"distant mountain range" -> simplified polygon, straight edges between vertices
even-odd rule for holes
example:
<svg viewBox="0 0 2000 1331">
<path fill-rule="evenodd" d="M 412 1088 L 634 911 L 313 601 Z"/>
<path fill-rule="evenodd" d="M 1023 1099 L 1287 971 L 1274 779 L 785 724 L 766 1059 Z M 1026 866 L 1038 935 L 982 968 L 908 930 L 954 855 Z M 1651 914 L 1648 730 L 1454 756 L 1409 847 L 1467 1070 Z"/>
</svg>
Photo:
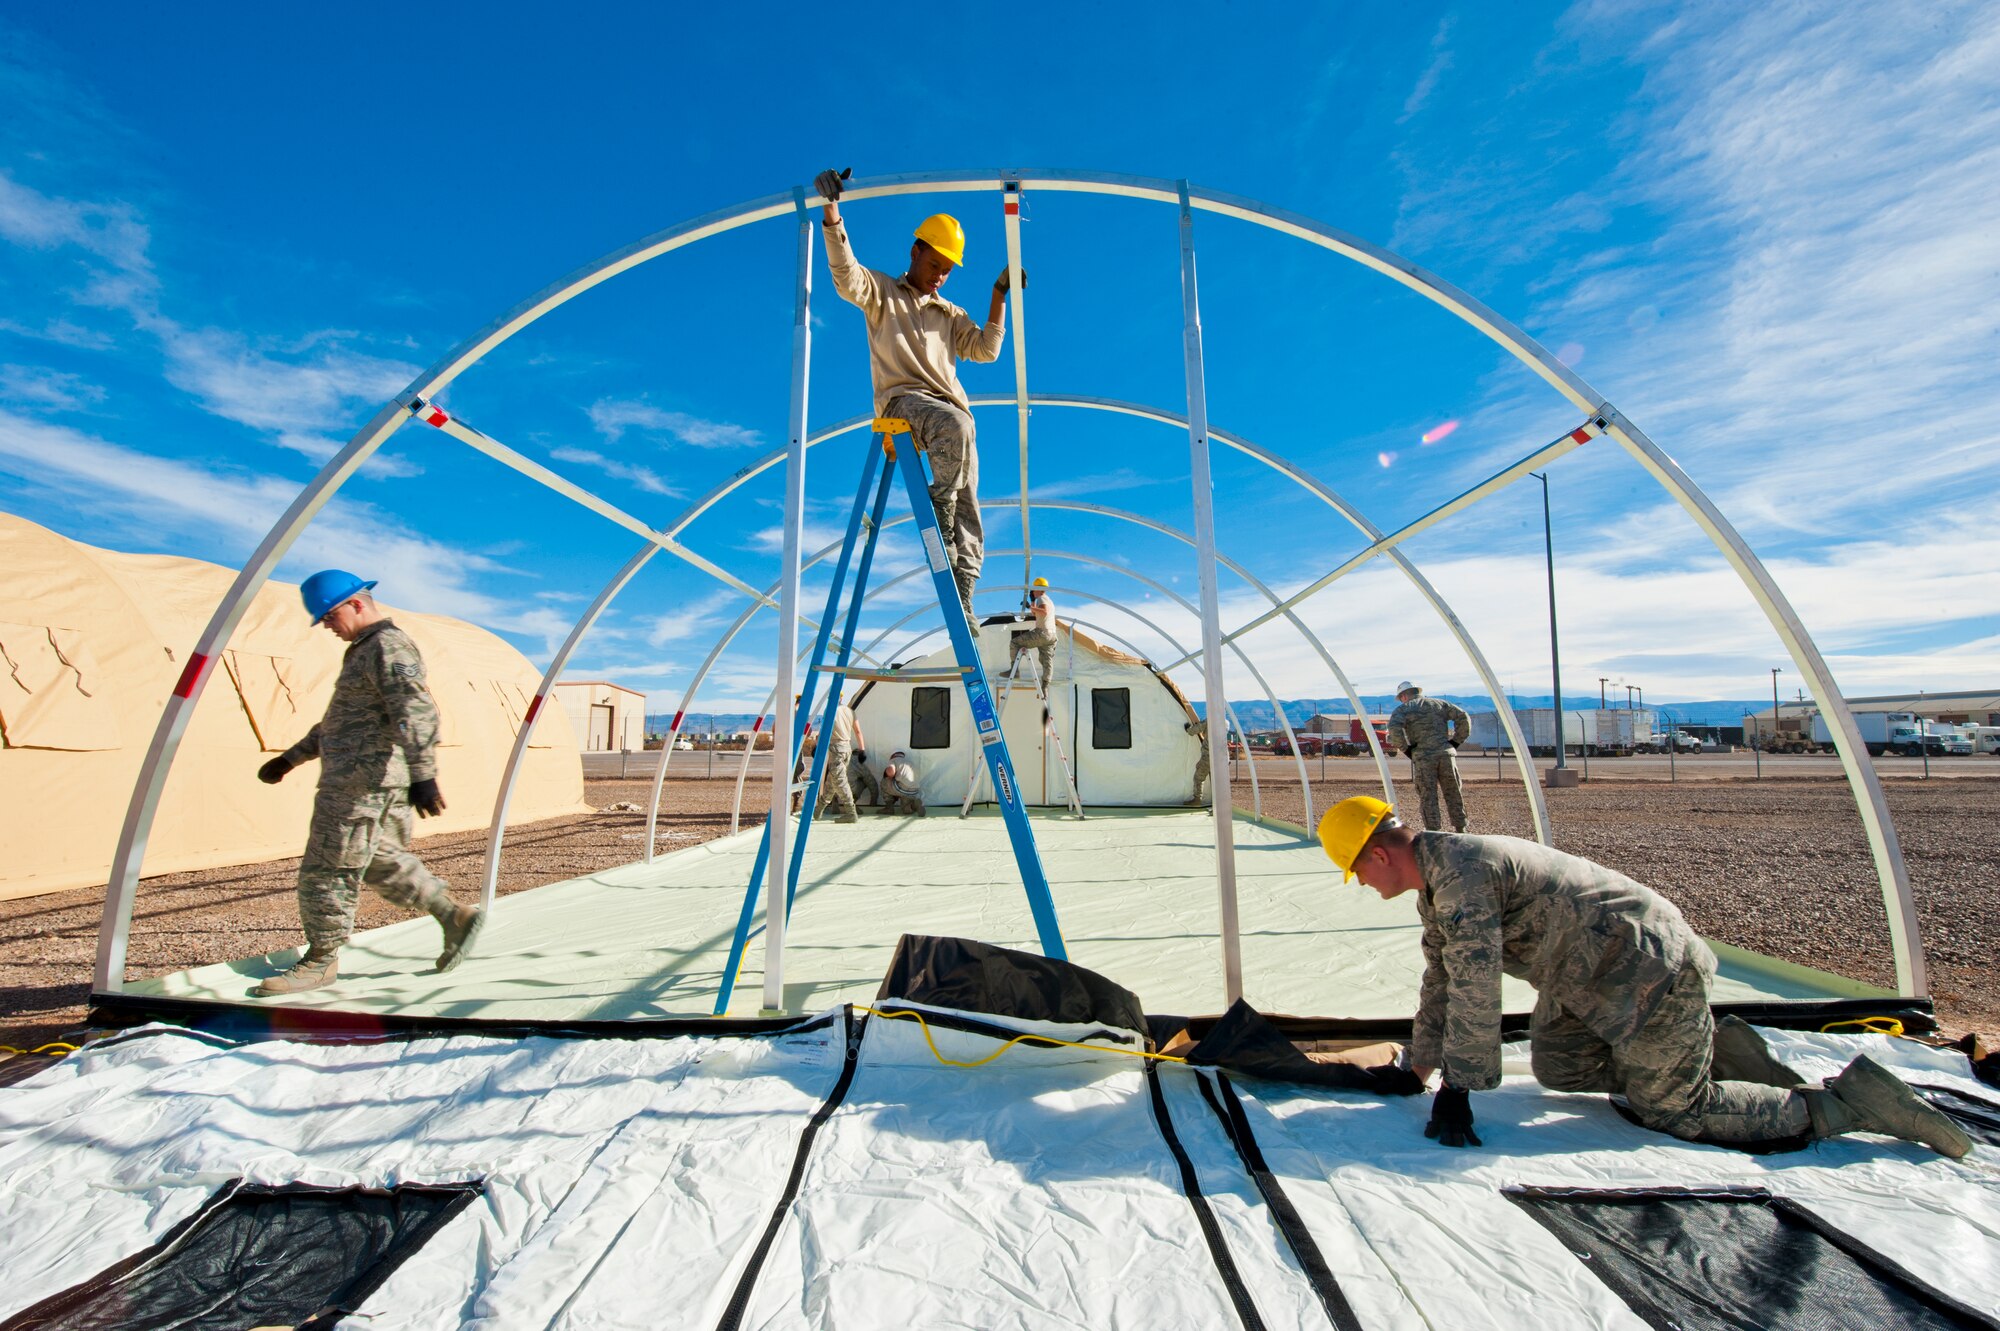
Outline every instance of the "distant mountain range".
<svg viewBox="0 0 2000 1331">
<path fill-rule="evenodd" d="M 1740 726 L 1745 713 L 1770 709 L 1770 699 L 1679 701 L 1646 704 L 1650 710 L 1667 714 L 1675 724 L 1702 726 Z M 714 730 L 727 734 L 751 729 L 755 714 L 695 712 L 685 721 L 683 729 L 691 733 Z M 1283 700 L 1285 713 L 1292 725 L 1300 725 L 1317 713 L 1351 715 L 1352 710 L 1344 697 Z M 1275 712 L 1269 700 L 1232 700 L 1232 706 L 1241 724 L 1251 731 L 1279 729 Z M 1487 695 L 1439 695 L 1473 713 L 1493 711 L 1493 704 Z M 1515 710 L 1551 707 L 1551 695 L 1507 695 Z M 1397 705 L 1393 695 L 1362 695 L 1362 703 L 1372 713 L 1387 714 Z M 645 723 L 649 734 L 665 733 L 671 726 L 672 714 L 648 714 Z M 1565 711 L 1596 709 L 1598 701 L 1595 697 L 1564 698 Z M 1191 700 L 1198 714 L 1205 714 L 1205 704 L 1198 698 Z M 765 729 L 772 724 L 767 716 Z"/>
</svg>

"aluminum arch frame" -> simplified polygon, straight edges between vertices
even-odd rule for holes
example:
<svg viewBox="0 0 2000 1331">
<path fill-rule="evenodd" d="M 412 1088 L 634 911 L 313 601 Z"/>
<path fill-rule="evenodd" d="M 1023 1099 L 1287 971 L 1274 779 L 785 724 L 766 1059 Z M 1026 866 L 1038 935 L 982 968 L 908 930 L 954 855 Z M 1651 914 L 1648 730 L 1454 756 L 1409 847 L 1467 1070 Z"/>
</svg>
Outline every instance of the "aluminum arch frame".
<svg viewBox="0 0 2000 1331">
<path fill-rule="evenodd" d="M 1857 726 L 1819 650 L 1789 602 L 1749 545 L 1677 463 L 1576 373 L 1516 326 L 1464 292 L 1389 250 L 1305 216 L 1248 199 L 1160 178 L 1118 173 L 986 170 L 895 175 L 854 181 L 843 196 L 850 202 L 918 193 L 1041 190 L 1123 196 L 1223 215 L 1293 236 L 1363 265 L 1445 309 L 1497 344 L 1584 412 L 1608 419 L 1609 432 L 1684 509 L 1745 583 L 1841 736 L 1840 756 L 1869 841 L 1882 891 L 1899 986 L 1908 995 L 1928 992 L 1920 933 L 1904 860 L 1879 778 L 1864 760 Z M 701 215 L 636 241 L 574 271 L 517 304 L 447 353 L 371 419 L 327 464 L 267 533 L 208 622 L 154 732 L 121 831 L 107 890 L 94 976 L 96 992 L 121 990 L 130 917 L 149 833 L 175 755 L 213 666 L 255 595 L 304 526 L 399 425 L 408 402 L 433 395 L 522 329 L 576 296 L 632 268 L 700 240 L 760 221 L 798 215 L 801 195 L 796 189 Z M 1546 841 L 1546 812 L 1531 786 L 1539 831 Z M 1496 698 L 1503 720 L 1512 718 L 1503 696 Z"/>
</svg>

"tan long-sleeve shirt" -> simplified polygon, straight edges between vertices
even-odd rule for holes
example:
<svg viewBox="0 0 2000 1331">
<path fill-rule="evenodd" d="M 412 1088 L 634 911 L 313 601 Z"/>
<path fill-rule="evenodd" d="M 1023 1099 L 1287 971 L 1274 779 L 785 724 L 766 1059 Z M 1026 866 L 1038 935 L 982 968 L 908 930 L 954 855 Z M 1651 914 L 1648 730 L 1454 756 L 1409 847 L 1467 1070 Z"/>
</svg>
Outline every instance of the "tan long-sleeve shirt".
<svg viewBox="0 0 2000 1331">
<path fill-rule="evenodd" d="M 822 227 L 830 272 L 837 295 L 862 311 L 867 323 L 876 415 L 886 415 L 888 403 L 901 393 L 922 392 L 937 396 L 969 412 L 969 402 L 954 370 L 957 359 L 986 362 L 997 360 L 1004 338 L 1004 314 L 981 327 L 962 308 L 939 296 L 920 293 L 899 278 L 861 266 L 855 259 L 843 224 Z"/>
</svg>

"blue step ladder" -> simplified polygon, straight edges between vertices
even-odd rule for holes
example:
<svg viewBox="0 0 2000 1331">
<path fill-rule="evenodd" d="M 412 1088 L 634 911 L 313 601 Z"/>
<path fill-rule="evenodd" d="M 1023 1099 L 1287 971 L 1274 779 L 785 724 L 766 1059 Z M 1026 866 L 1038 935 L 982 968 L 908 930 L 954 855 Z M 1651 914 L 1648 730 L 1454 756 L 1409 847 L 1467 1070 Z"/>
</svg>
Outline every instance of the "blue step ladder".
<svg viewBox="0 0 2000 1331">
<path fill-rule="evenodd" d="M 876 417 L 872 427 L 882 446 L 869 448 L 794 716 L 789 770 L 797 770 L 805 722 L 817 704 L 820 675 L 833 678 L 824 703 L 809 777 L 790 788 L 803 798 L 788 865 L 786 915 L 789 920 L 824 775 L 837 710 L 846 679 L 953 681 L 963 685 L 976 733 L 1016 859 L 1044 955 L 1067 960 L 1053 901 L 1002 731 L 991 687 L 962 607 L 929 492 L 919 444 L 898 451 L 894 437 L 911 433 L 906 420 Z M 939 670 L 874 671 L 850 666 L 851 653 L 894 469 L 901 473 L 957 666 Z M 767 818 L 712 1014 L 719 1017 L 727 1012 L 749 939 L 770 856 L 770 823 Z M 831 638 L 840 609 L 851 563 L 856 572 L 839 640 Z M 858 536 L 862 540 L 858 565 L 852 558 Z M 834 646 L 834 663 L 826 664 L 829 646 Z"/>
</svg>

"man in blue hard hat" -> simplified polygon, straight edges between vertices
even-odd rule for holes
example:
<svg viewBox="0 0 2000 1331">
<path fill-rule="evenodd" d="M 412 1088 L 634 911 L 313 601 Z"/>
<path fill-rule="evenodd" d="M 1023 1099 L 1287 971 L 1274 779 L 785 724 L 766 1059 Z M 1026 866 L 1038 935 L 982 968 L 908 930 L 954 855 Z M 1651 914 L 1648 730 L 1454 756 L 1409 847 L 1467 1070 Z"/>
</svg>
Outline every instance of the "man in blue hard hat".
<svg viewBox="0 0 2000 1331">
<path fill-rule="evenodd" d="M 338 954 L 351 932 L 363 882 L 388 901 L 428 912 L 443 928 L 444 946 L 434 969 L 449 971 L 466 955 L 485 918 L 483 909 L 454 902 L 446 885 L 408 849 L 413 811 L 425 817 L 440 815 L 446 806 L 436 778 L 437 708 L 429 692 L 422 655 L 413 640 L 390 620 L 370 594 L 376 585 L 344 570 L 325 570 L 306 579 L 300 590 L 308 616 L 349 644 L 325 715 L 302 740 L 261 767 L 258 778 L 275 785 L 293 768 L 315 757 L 321 761 L 320 779 L 298 885 L 301 918 L 309 945 L 306 955 L 288 971 L 265 980 L 252 991 L 255 996 L 281 996 L 319 988 L 337 978 Z"/>
</svg>

